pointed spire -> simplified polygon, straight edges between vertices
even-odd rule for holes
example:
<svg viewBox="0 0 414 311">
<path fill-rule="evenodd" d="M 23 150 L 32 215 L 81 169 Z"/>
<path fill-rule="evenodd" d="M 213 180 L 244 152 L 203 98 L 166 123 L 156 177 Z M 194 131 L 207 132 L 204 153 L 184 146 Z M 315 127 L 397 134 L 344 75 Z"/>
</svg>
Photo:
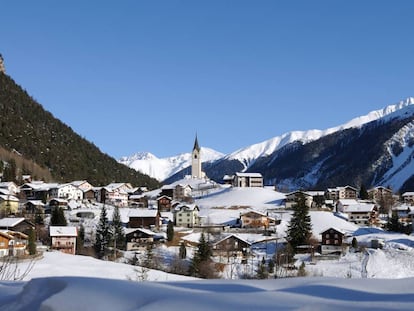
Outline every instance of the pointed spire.
<svg viewBox="0 0 414 311">
<path fill-rule="evenodd" d="M 194 150 L 200 151 L 200 148 L 198 142 L 197 133 L 196 135 L 193 149 Z"/>
</svg>

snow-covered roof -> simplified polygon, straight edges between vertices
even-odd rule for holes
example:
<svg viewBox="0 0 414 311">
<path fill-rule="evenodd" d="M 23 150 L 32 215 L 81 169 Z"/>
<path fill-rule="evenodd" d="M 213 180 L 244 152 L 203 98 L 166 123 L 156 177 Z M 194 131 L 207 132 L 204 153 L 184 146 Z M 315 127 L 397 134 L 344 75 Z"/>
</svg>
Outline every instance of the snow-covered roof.
<svg viewBox="0 0 414 311">
<path fill-rule="evenodd" d="M 8 218 L 4 218 L 0 219 L 0 227 L 5 228 L 9 227 L 13 227 L 17 225 L 25 220 L 26 219 L 22 217 L 18 218 L 10 217 L 6 217 Z"/>
<path fill-rule="evenodd" d="M 67 205 L 68 201 L 66 199 L 58 198 L 53 198 L 49 201 L 55 201 L 59 203 L 66 203 Z"/>
<path fill-rule="evenodd" d="M 31 203 L 32 205 L 39 206 L 44 206 L 45 204 L 40 200 L 29 200 L 25 203 Z"/>
<path fill-rule="evenodd" d="M 218 244 L 225 240 L 230 238 L 233 237 L 242 241 L 249 245 L 253 244 L 248 241 L 242 238 L 236 234 L 231 234 L 227 236 L 226 236 L 213 244 Z"/>
<path fill-rule="evenodd" d="M 409 196 L 414 196 L 414 192 L 406 192 L 402 194 L 402 197 Z"/>
<path fill-rule="evenodd" d="M 337 201 L 339 202 L 337 203 L 339 203 L 344 206 L 355 205 L 359 204 L 357 200 L 353 199 L 341 199 Z"/>
<path fill-rule="evenodd" d="M 346 233 L 346 231 L 333 226 L 328 226 L 330 227 L 326 227 L 326 229 L 324 229 L 319 233 L 321 234 L 331 229 L 332 229 L 340 233 L 345 235 Z"/>
<path fill-rule="evenodd" d="M 18 198 L 12 195 L 0 195 L 0 198 L 5 201 L 11 201 L 18 202 L 19 200 Z"/>
<path fill-rule="evenodd" d="M 77 228 L 72 226 L 50 226 L 49 230 L 50 234 L 50 236 L 69 236 L 76 237 L 77 235 Z"/>
<path fill-rule="evenodd" d="M 262 178 L 262 174 L 260 173 L 246 173 L 236 172 L 236 176 L 241 177 L 249 177 Z"/>
<path fill-rule="evenodd" d="M 128 217 L 156 217 L 158 213 L 158 210 L 154 209 L 144 209 L 138 208 L 136 209 L 130 209 L 128 215 Z"/>
<path fill-rule="evenodd" d="M 184 204 L 180 205 L 177 205 L 175 208 L 176 211 L 192 211 L 197 209 L 198 211 L 199 209 L 199 207 L 195 204 Z"/>
<path fill-rule="evenodd" d="M 367 212 L 371 212 L 376 205 L 374 204 L 353 204 L 355 205 L 350 205 L 345 208 L 345 212 L 350 213 Z"/>
<path fill-rule="evenodd" d="M 156 233 L 150 230 L 143 228 L 125 228 L 124 230 L 125 234 L 129 234 L 136 231 L 140 231 L 148 235 L 154 236 L 157 235 Z"/>
</svg>

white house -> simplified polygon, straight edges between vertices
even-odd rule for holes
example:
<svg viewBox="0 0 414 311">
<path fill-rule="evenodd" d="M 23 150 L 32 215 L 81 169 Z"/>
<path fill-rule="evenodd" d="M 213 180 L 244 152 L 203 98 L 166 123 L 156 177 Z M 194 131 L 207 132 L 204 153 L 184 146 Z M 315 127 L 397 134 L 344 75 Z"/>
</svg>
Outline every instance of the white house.
<svg viewBox="0 0 414 311">
<path fill-rule="evenodd" d="M 13 182 L 0 182 L 0 188 L 3 189 L 7 189 L 10 195 L 16 195 L 19 191 L 19 187 Z"/>
<path fill-rule="evenodd" d="M 69 200 L 82 200 L 83 198 L 83 191 L 77 187 L 73 186 L 73 185 L 69 183 L 67 184 L 61 184 L 50 190 L 50 194 L 52 198 L 59 198 Z"/>
<path fill-rule="evenodd" d="M 176 225 L 176 226 L 183 227 L 192 227 L 196 226 L 200 224 L 199 213 L 199 209 L 197 205 L 193 204 L 187 204 L 185 205 L 179 205 L 175 208 L 174 217 L 174 221 Z"/>
<path fill-rule="evenodd" d="M 129 183 L 112 183 L 100 189 L 98 193 L 98 201 L 103 202 L 117 206 L 124 207 L 128 206 L 129 191 L 133 188 Z"/>
<path fill-rule="evenodd" d="M 259 173 L 243 173 L 237 172 L 234 177 L 233 184 L 234 187 L 263 187 L 263 176 Z"/>
</svg>

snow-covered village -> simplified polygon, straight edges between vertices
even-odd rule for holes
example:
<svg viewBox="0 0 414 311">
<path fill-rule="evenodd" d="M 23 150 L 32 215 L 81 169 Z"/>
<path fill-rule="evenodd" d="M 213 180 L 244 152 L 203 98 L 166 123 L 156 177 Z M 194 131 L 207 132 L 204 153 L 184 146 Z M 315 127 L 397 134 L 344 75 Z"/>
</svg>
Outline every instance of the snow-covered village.
<svg viewBox="0 0 414 311">
<path fill-rule="evenodd" d="M 221 184 L 210 180 L 201 169 L 202 153 L 196 136 L 191 159 L 191 174 L 180 180 L 151 191 L 143 187 L 132 188 L 130 184 L 119 182 L 97 187 L 85 180 L 62 184 L 54 184 L 33 180 L 27 175 L 22 186 L 6 181 L 1 182 L 1 216 L 0 223 L 2 267 L 0 274 L 2 280 L 15 280 L 24 281 L 47 277 L 70 276 L 117 279 L 138 282 L 193 281 L 197 279 L 234 280 L 249 282 L 253 280 L 282 279 L 295 283 L 292 278 L 306 279 L 305 283 L 327 278 L 358 279 L 398 279 L 414 277 L 414 237 L 412 227 L 414 192 L 407 192 L 398 196 L 385 187 L 358 189 L 348 185 L 314 191 L 293 191 L 285 194 L 272 187 L 264 186 L 261 173 L 237 173 L 233 176 L 226 176 Z"/>
</svg>

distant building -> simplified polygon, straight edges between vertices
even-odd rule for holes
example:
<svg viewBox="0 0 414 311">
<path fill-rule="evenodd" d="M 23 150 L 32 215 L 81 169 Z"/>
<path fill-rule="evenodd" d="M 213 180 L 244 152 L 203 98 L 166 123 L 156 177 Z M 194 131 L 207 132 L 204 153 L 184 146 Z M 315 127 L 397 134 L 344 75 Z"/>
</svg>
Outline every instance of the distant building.
<svg viewBox="0 0 414 311">
<path fill-rule="evenodd" d="M 263 176 L 259 173 L 243 173 L 237 172 L 234 176 L 233 182 L 233 186 L 236 187 L 263 187 Z"/>
<path fill-rule="evenodd" d="M 192 152 L 192 159 L 191 172 L 191 176 L 194 178 L 201 178 L 203 177 L 202 172 L 201 153 L 201 149 L 199 146 L 197 136 L 196 136 L 193 149 Z"/>
</svg>

